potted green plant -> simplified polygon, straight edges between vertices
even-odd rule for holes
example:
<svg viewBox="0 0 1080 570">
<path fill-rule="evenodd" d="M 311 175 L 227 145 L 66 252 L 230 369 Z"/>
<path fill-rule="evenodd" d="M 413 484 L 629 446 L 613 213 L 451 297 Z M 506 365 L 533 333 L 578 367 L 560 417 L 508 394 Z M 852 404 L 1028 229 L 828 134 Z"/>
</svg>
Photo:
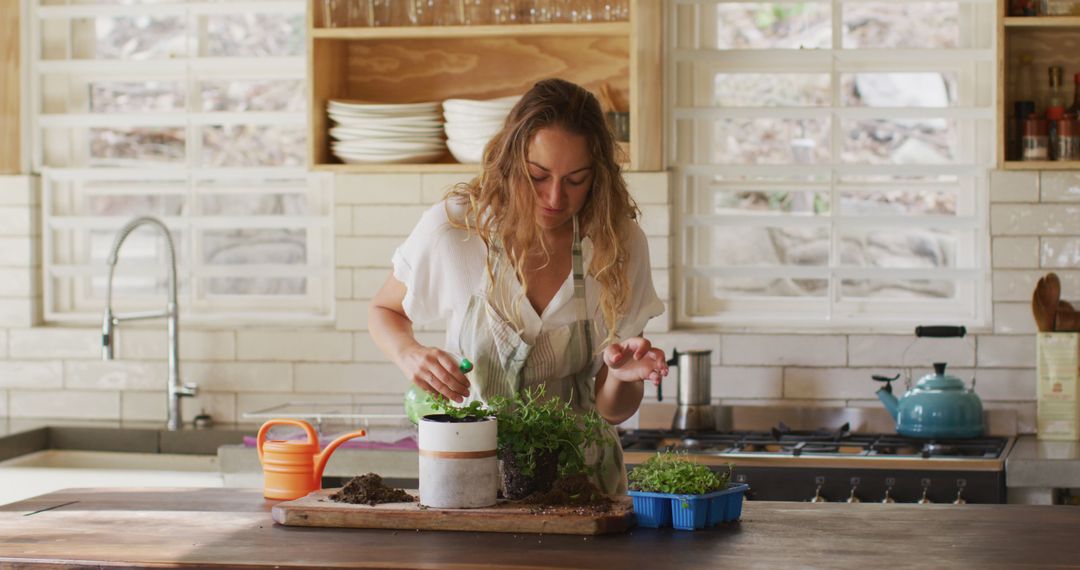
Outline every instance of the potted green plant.
<svg viewBox="0 0 1080 570">
<path fill-rule="evenodd" d="M 634 468 L 628 475 L 630 493 L 639 525 L 649 527 L 673 526 L 678 529 L 691 530 L 703 528 L 738 519 L 741 513 L 743 495 L 748 488 L 745 484 L 730 485 L 731 467 L 730 463 L 726 472 L 714 472 L 707 466 L 694 462 L 684 453 L 668 452 L 660 453 Z"/>
<path fill-rule="evenodd" d="M 546 398 L 543 385 L 532 389 L 521 390 L 514 398 L 493 397 L 490 403 L 498 420 L 498 453 L 500 461 L 504 496 L 509 499 L 522 499 L 532 494 L 549 491 L 557 478 L 583 473 L 590 474 L 592 469 L 586 464 L 585 451 L 605 440 L 604 420 L 594 410 L 584 414 L 575 413 L 569 403 L 558 398 Z"/>
<path fill-rule="evenodd" d="M 496 456 L 498 423 L 492 412 L 480 402 L 473 402 L 463 407 L 456 407 L 446 400 L 437 398 L 433 403 L 434 413 L 424 415 L 419 422 L 419 496 L 421 505 L 439 508 L 476 508 L 494 505 L 497 500 L 498 482 L 498 469 Z"/>
</svg>

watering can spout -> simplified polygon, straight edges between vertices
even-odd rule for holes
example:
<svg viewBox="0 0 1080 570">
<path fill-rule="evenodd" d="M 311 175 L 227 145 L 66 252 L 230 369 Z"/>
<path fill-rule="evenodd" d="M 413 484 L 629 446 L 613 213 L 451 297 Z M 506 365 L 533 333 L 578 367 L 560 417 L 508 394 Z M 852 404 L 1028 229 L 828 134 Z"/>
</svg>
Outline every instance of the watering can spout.
<svg viewBox="0 0 1080 570">
<path fill-rule="evenodd" d="M 341 444 L 350 439 L 366 436 L 366 431 L 362 429 L 356 431 L 347 433 L 340 436 L 334 440 L 320 453 L 316 457 L 313 472 L 313 484 L 316 489 L 321 488 L 322 483 L 322 479 L 326 464 L 332 454 Z"/>
</svg>

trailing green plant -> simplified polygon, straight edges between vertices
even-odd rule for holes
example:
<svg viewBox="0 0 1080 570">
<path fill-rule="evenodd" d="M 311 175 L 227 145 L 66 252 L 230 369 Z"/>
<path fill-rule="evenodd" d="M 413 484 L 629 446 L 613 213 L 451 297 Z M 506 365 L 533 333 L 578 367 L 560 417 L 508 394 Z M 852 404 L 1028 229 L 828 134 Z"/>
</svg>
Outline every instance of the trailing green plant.
<svg viewBox="0 0 1080 570">
<path fill-rule="evenodd" d="M 686 453 L 666 451 L 658 454 L 632 469 L 628 475 L 629 489 L 637 491 L 674 494 L 700 495 L 726 488 L 731 476 L 732 465 L 728 464 L 727 472 L 716 473 L 707 466 L 697 463 L 689 458 Z"/>
<path fill-rule="evenodd" d="M 495 411 L 486 406 L 480 401 L 474 401 L 464 406 L 458 406 L 442 395 L 440 394 L 432 397 L 432 409 L 446 415 L 451 417 L 454 421 L 478 421 L 495 415 Z"/>
<path fill-rule="evenodd" d="M 586 464 L 585 450 L 604 441 L 607 433 L 605 420 L 594 410 L 581 414 L 574 411 L 568 402 L 558 398 L 545 398 L 545 388 L 541 385 L 533 389 L 522 390 L 514 398 L 494 397 L 489 402 L 498 420 L 498 445 L 500 453 L 509 453 L 513 455 L 523 475 L 530 476 L 535 472 L 538 457 L 548 452 L 557 453 L 560 477 L 583 473 L 591 475 L 594 469 Z"/>
</svg>

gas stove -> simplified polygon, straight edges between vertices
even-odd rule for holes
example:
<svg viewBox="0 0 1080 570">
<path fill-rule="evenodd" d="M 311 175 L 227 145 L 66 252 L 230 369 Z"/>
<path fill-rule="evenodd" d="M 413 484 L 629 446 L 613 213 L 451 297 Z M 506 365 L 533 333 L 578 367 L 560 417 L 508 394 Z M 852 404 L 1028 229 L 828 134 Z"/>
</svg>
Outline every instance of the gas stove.
<svg viewBox="0 0 1080 570">
<path fill-rule="evenodd" d="M 1014 440 L 1004 437 L 987 437 L 959 440 L 922 440 L 881 433 L 853 433 L 846 424 L 835 430 L 792 430 L 781 424 L 768 431 L 684 432 L 665 430 L 634 430 L 621 433 L 626 463 L 630 466 L 643 462 L 658 451 L 670 450 L 683 451 L 715 469 L 722 470 L 729 464 L 734 465 L 734 480 L 751 484 L 750 499 L 791 501 L 842 502 L 1006 503 L 1004 459 Z"/>
</svg>

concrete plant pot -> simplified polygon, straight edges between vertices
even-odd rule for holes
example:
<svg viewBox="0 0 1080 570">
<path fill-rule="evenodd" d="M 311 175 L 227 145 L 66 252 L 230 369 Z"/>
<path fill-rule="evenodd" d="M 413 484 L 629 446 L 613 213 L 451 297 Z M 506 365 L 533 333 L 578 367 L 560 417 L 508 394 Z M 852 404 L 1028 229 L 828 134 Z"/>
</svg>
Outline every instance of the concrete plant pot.
<svg viewBox="0 0 1080 570">
<path fill-rule="evenodd" d="M 470 421 L 456 421 L 445 413 L 423 416 L 419 424 L 419 492 L 421 505 L 436 508 L 476 508 L 492 506 L 496 503 L 499 483 L 499 473 L 496 455 L 497 443 L 497 420 L 493 417 Z"/>
</svg>

